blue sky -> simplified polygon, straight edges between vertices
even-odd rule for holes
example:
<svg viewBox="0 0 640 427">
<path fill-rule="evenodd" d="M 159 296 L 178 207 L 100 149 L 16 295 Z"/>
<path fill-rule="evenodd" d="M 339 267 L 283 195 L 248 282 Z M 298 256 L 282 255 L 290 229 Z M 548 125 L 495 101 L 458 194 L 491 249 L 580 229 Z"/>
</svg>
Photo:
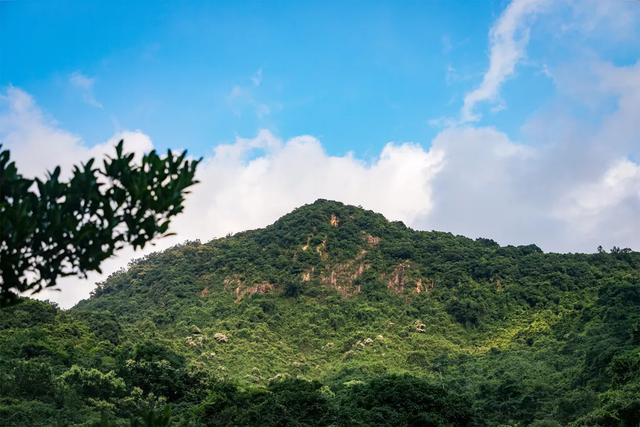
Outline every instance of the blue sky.
<svg viewBox="0 0 640 427">
<path fill-rule="evenodd" d="M 321 138 L 329 154 L 342 154 L 351 151 L 364 158 L 375 156 L 388 141 L 413 141 L 428 145 L 440 129 L 432 120 L 456 115 L 465 94 L 480 82 L 488 62 L 488 30 L 510 2 L 502 0 L 470 2 L 423 1 L 389 2 L 219 2 L 39 1 L 1 1 L 0 6 L 1 86 L 14 85 L 36 96 L 40 106 L 68 130 L 79 135 L 90 145 L 104 140 L 109 134 L 122 129 L 142 129 L 152 138 L 156 147 L 188 147 L 194 155 L 205 155 L 213 145 L 253 134 L 265 127 L 285 137 L 308 133 Z M 535 61 L 519 65 L 518 77 L 505 82 L 501 98 L 508 107 L 483 118 L 485 124 L 497 126 L 517 139 L 523 120 L 553 98 L 553 84 L 542 71 L 542 64 Z M 621 64 L 632 63 L 640 50 L 638 43 L 615 43 L 593 36 L 589 46 Z M 544 33 L 553 29 L 548 27 L 530 37 L 529 50 L 551 60 L 575 45 Z M 92 80 L 92 103 L 68 79 L 73 72 Z"/>
<path fill-rule="evenodd" d="M 487 30 L 506 5 L 504 1 L 472 2 L 188 2 L 12 1 L 0 3 L 0 41 L 4 59 L 0 72 L 0 84 L 17 86 L 36 96 L 39 105 L 67 129 L 82 136 L 89 143 L 98 143 L 118 129 L 144 129 L 158 147 L 184 146 L 201 156 L 215 143 L 232 141 L 236 135 L 249 136 L 266 127 L 285 137 L 309 133 L 322 139 L 329 153 L 342 154 L 350 150 L 363 157 L 375 156 L 387 141 L 417 141 L 428 144 L 439 130 L 428 122 L 433 118 L 456 115 L 466 91 L 477 85 L 487 65 Z M 529 89 L 513 88 L 514 94 L 542 101 L 549 90 L 548 83 L 530 74 L 525 82 Z M 521 104 L 507 97 L 512 108 L 492 118 L 514 132 L 513 120 L 535 108 L 531 103 Z M 84 102 L 82 93 L 68 81 L 73 72 L 94 80 L 92 94 L 101 107 Z"/>
<path fill-rule="evenodd" d="M 185 147 L 192 155 L 205 157 L 198 171 L 199 184 L 188 198 L 185 212 L 171 225 L 177 236 L 158 242 L 157 250 L 187 239 L 207 240 L 242 230 L 264 226 L 296 207 L 323 197 L 363 206 L 419 229 L 491 238 L 502 244 L 536 244 L 550 252 L 593 252 L 598 245 L 640 248 L 640 1 L 564 0 L 270 2 L 66 1 L 0 0 L 0 139 L 25 175 L 39 175 L 59 164 L 68 172 L 73 164 L 109 153 L 122 137 L 131 151 Z M 62 292 L 45 294 L 67 307 L 88 294 L 98 275 L 85 280 L 71 279 Z M 128 248 L 103 267 L 108 274 L 138 255 Z"/>
</svg>

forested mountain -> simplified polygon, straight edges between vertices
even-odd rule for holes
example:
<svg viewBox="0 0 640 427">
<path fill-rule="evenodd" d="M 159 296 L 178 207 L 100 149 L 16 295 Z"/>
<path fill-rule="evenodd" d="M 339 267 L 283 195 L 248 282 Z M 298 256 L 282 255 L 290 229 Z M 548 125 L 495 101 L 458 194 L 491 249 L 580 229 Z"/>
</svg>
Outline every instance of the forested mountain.
<svg viewBox="0 0 640 427">
<path fill-rule="evenodd" d="M 321 200 L 295 210 L 270 226 L 203 243 L 189 242 L 136 261 L 98 286 L 91 297 L 67 311 L 30 299 L 0 311 L 0 425 L 186 425 L 343 426 L 572 425 L 637 426 L 640 422 L 640 253 L 617 248 L 592 254 L 544 254 L 536 245 L 502 247 L 490 239 L 474 240 L 448 233 L 415 231 L 398 222 L 388 222 L 382 215 L 336 202 Z"/>
</svg>

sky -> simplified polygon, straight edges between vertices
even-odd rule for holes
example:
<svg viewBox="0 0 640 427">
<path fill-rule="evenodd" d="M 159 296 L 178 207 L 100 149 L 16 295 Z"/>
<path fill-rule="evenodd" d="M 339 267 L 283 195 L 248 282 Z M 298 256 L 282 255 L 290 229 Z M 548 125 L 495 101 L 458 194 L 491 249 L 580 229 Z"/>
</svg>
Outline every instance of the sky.
<svg viewBox="0 0 640 427">
<path fill-rule="evenodd" d="M 0 0 L 0 140 L 25 176 L 41 176 L 59 164 L 68 174 L 74 164 L 108 154 L 120 138 L 131 151 L 187 149 L 191 156 L 204 158 L 197 174 L 200 182 L 188 199 L 184 213 L 172 223 L 176 236 L 159 240 L 153 250 L 159 250 L 188 239 L 205 241 L 243 230 L 265 226 L 298 206 L 324 197 L 372 209 L 419 230 L 440 230 L 473 237 L 489 237 L 503 244 L 536 244 L 548 252 L 594 252 L 598 246 L 640 247 L 640 0 L 493 0 L 478 2 L 416 1 L 133 2 Z M 40 294 L 66 308 L 90 294 L 93 284 L 145 253 L 126 249 L 105 263 L 105 275 L 64 279 L 58 289 Z"/>
</svg>

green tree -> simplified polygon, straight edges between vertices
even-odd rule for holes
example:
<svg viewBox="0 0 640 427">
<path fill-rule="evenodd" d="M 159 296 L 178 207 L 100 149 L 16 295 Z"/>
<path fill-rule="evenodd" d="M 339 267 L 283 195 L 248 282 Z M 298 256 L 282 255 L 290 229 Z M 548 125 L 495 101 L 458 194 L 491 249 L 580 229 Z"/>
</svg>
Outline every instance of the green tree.
<svg viewBox="0 0 640 427">
<path fill-rule="evenodd" d="M 126 386 L 124 380 L 120 378 L 112 371 L 105 373 L 93 368 L 88 369 L 74 364 L 72 367 L 61 375 L 60 379 L 82 396 L 86 396 L 94 398 L 105 399 L 113 397 L 120 397 L 125 394 Z"/>
<path fill-rule="evenodd" d="M 160 156 L 154 151 L 145 154 L 139 163 L 134 160 L 134 154 L 123 152 L 123 140 L 116 147 L 115 157 L 105 158 L 100 168 L 93 159 L 73 168 L 72 177 L 67 180 L 60 178 L 61 171 L 58 166 L 43 179 L 38 178 L 30 179 L 21 175 L 10 157 L 10 151 L 0 149 L 0 305 L 6 305 L 16 301 L 18 294 L 27 291 L 38 292 L 47 287 L 55 286 L 59 278 L 77 275 L 83 277 L 90 271 L 100 272 L 100 264 L 127 243 L 139 249 L 158 236 L 167 235 L 171 219 L 183 210 L 183 203 L 188 188 L 197 182 L 194 177 L 199 160 L 187 160 L 185 151 L 178 155 L 168 151 L 166 156 Z"/>
</svg>

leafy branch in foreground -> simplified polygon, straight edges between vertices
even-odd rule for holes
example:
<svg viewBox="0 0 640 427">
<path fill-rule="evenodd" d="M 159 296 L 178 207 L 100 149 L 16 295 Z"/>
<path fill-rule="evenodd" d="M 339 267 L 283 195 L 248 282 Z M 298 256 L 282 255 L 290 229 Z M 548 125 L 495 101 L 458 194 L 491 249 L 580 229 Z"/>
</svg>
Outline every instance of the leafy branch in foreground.
<svg viewBox="0 0 640 427">
<path fill-rule="evenodd" d="M 115 157 L 107 157 L 100 168 L 95 166 L 94 158 L 74 168 L 70 180 L 60 179 L 60 167 L 56 167 L 44 180 L 24 178 L 18 171 L 7 150 L 0 150 L 0 307 L 15 301 L 19 293 L 30 291 L 36 293 L 47 287 L 55 286 L 58 278 L 77 275 L 85 278 L 90 271 L 101 272 L 100 264 L 128 243 L 136 249 L 142 248 L 154 238 L 167 235 L 171 219 L 182 211 L 187 188 L 195 184 L 195 171 L 200 160 L 187 160 L 186 151 L 176 155 L 170 151 L 163 158 L 154 151 L 145 154 L 140 162 L 134 161 L 134 153 L 123 153 L 123 140 L 116 147 Z"/>
</svg>

